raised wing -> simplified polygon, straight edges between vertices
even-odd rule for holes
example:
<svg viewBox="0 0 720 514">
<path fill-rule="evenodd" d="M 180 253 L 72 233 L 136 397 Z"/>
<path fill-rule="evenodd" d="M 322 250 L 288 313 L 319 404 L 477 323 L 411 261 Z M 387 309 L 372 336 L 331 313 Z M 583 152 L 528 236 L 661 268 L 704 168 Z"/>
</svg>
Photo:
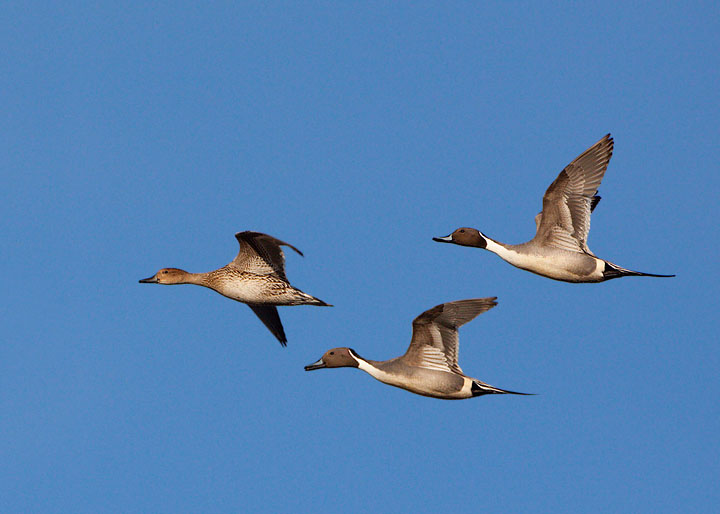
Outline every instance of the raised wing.
<svg viewBox="0 0 720 514">
<path fill-rule="evenodd" d="M 408 364 L 425 368 L 463 374 L 458 364 L 459 347 L 458 342 L 458 328 L 482 313 L 497 305 L 496 297 L 463 300 L 441 304 L 423 313 L 413 321 L 413 333 L 410 345 L 404 357 Z"/>
<path fill-rule="evenodd" d="M 298 249 L 288 243 L 263 233 L 248 231 L 243 231 L 235 235 L 240 245 L 240 251 L 231 264 L 241 270 L 260 275 L 269 275 L 273 274 L 286 281 L 284 253 L 280 247 L 282 245 L 290 247 L 299 254 L 304 255 Z"/>
<path fill-rule="evenodd" d="M 598 205 L 601 199 L 601 197 L 597 195 L 596 195 L 592 197 L 590 209 L 592 213 L 597 205 Z M 536 227 L 536 232 L 539 227 L 542 219 L 542 211 L 536 215 L 535 219 Z"/>
<path fill-rule="evenodd" d="M 545 192 L 543 199 L 543 211 L 536 217 L 537 231 L 534 240 L 544 245 L 572 251 L 591 253 L 587 245 L 591 213 L 601 198 L 596 194 L 606 170 L 613 151 L 613 138 L 608 134 L 580 155 L 563 170 Z"/>
</svg>

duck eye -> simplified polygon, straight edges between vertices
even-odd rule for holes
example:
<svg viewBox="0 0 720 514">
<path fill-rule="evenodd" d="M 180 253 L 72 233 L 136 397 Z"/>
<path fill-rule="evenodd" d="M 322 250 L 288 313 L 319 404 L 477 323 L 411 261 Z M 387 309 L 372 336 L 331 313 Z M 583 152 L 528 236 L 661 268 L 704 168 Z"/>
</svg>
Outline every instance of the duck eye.
<svg viewBox="0 0 720 514">
<path fill-rule="evenodd" d="M 330 352 L 330 355 L 334 355 L 335 352 Z"/>
<path fill-rule="evenodd" d="M 461 232 L 459 233 L 463 233 L 466 231 L 463 229 L 459 231 Z"/>
<path fill-rule="evenodd" d="M 166 274 L 169 272 L 167 270 L 163 270 L 163 273 Z"/>
</svg>

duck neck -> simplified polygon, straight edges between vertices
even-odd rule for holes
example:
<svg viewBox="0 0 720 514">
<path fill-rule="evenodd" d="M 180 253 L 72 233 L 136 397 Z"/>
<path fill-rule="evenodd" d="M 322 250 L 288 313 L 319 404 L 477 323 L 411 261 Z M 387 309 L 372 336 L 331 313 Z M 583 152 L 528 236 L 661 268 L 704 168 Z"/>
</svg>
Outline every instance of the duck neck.
<svg viewBox="0 0 720 514">
<path fill-rule="evenodd" d="M 482 236 L 485 240 L 485 249 L 499 255 L 506 251 L 506 246 L 484 235 Z"/>
<path fill-rule="evenodd" d="M 393 361 L 396 359 L 391 359 L 391 361 L 367 361 L 360 359 L 358 362 L 358 368 L 364 371 L 379 381 L 392 386 L 408 389 L 407 382 L 408 378 L 406 374 L 402 372 L 398 373 L 379 365 Z"/>
<path fill-rule="evenodd" d="M 396 385 L 393 375 L 388 373 L 384 368 L 376 366 L 388 361 L 367 361 L 361 358 L 358 361 L 358 368 L 364 371 L 379 381 L 392 385 Z"/>
<path fill-rule="evenodd" d="M 378 368 L 374 366 L 371 362 L 367 361 L 360 357 L 356 357 L 358 364 L 358 368 L 377 378 L 376 376 L 379 370 Z"/>
<path fill-rule="evenodd" d="M 518 249 L 517 245 L 508 245 L 497 242 L 486 237 L 487 243 L 486 249 L 494 253 L 507 262 L 523 269 L 527 269 L 527 257 Z"/>
<path fill-rule="evenodd" d="M 203 286 L 208 287 L 208 273 L 191 273 L 187 272 L 184 277 L 182 284 L 191 284 Z"/>
</svg>

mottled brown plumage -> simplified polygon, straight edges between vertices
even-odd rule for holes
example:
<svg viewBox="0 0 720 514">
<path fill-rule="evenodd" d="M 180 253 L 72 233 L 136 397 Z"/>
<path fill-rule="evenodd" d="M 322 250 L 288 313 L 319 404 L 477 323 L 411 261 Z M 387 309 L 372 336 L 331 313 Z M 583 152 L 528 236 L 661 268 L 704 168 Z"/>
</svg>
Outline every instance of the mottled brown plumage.
<svg viewBox="0 0 720 514">
<path fill-rule="evenodd" d="M 280 246 L 288 246 L 301 255 L 303 254 L 294 246 L 268 235 L 257 232 L 246 231 L 235 234 L 241 248 L 235 259 L 225 266 L 216 270 L 204 273 L 191 273 L 175 268 L 163 268 L 153 276 L 139 281 L 143 283 L 174 284 L 192 284 L 204 286 L 234 300 L 247 304 L 279 341 L 285 347 L 287 340 L 276 306 L 307 305 L 326 306 L 330 305 L 292 286 L 287 279 L 285 272 L 285 256 Z"/>
</svg>

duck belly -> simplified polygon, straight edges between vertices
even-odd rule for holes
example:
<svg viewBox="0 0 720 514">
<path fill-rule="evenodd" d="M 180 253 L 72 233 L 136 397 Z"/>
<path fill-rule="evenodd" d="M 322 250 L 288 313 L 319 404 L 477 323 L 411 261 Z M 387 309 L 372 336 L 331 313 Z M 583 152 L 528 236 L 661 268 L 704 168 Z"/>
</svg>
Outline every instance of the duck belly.
<svg viewBox="0 0 720 514">
<path fill-rule="evenodd" d="M 301 298 L 304 294 L 287 283 L 272 277 L 255 276 L 242 280 L 236 280 L 224 282 L 220 284 L 214 289 L 219 293 L 231 299 L 245 303 L 256 304 L 281 305 L 291 305 L 300 303 Z"/>
<path fill-rule="evenodd" d="M 359 367 L 378 380 L 388 385 L 404 389 L 413 393 L 425 396 L 442 399 L 462 399 L 472 397 L 470 386 L 466 386 L 464 377 L 452 373 L 416 367 L 392 365 L 388 364 L 387 370 L 372 366 L 368 366 L 361 363 Z"/>
<path fill-rule="evenodd" d="M 517 267 L 545 277 L 560 281 L 577 283 L 588 282 L 599 282 L 603 280 L 602 270 L 605 266 L 603 261 L 587 254 L 560 250 L 543 253 L 526 254 L 507 249 L 503 255 L 498 255 L 511 264 Z"/>
</svg>

